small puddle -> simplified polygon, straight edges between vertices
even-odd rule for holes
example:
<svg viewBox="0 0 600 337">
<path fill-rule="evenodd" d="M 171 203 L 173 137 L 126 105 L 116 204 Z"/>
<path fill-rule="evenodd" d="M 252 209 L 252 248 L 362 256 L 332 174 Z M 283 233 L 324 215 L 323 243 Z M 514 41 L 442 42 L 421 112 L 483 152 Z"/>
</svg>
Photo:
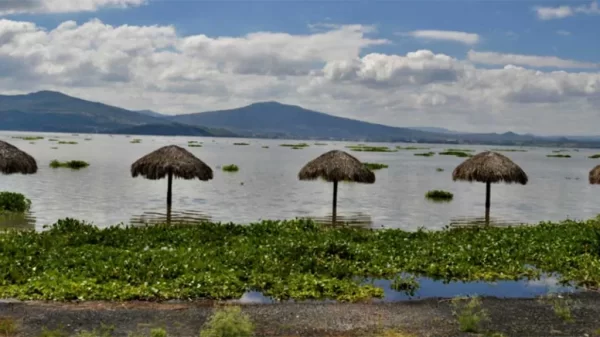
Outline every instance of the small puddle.
<svg viewBox="0 0 600 337">
<path fill-rule="evenodd" d="M 575 287 L 559 285 L 557 278 L 553 276 L 545 276 L 537 280 L 506 281 L 488 282 L 452 282 L 446 283 L 428 278 L 416 278 L 420 286 L 412 296 L 404 292 L 393 290 L 391 287 L 392 281 L 388 280 L 375 280 L 373 284 L 384 289 L 384 298 L 380 299 L 374 299 L 373 302 L 395 302 L 417 300 L 431 298 L 451 298 L 459 296 L 476 296 L 506 298 L 533 298 L 552 293 L 577 292 Z M 251 291 L 245 293 L 240 299 L 231 301 L 231 302 L 243 304 L 267 304 L 278 303 L 278 301 L 264 295 L 260 292 L 256 291 Z M 318 300 L 318 302 L 336 302 L 331 300 Z M 316 302 L 314 301 L 302 301 L 305 302 Z M 288 302 L 296 302 L 292 300 Z"/>
</svg>

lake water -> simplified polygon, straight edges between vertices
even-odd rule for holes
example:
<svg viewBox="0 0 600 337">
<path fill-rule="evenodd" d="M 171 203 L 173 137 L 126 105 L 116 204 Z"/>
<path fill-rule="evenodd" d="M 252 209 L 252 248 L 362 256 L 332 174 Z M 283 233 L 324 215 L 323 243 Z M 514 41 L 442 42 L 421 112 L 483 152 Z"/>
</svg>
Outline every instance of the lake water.
<svg viewBox="0 0 600 337">
<path fill-rule="evenodd" d="M 214 179 L 207 182 L 175 179 L 173 186 L 173 218 L 181 220 L 207 220 L 246 223 L 267 219 L 290 219 L 298 217 L 325 219 L 331 215 L 332 185 L 323 181 L 298 181 L 297 174 L 306 162 L 329 150 L 342 149 L 357 142 L 329 142 L 324 146 L 316 146 L 314 141 L 307 141 L 311 146 L 302 150 L 280 147 L 280 143 L 295 143 L 299 141 L 186 137 L 79 135 L 19 132 L 0 132 L 0 139 L 7 141 L 34 156 L 40 169 L 36 175 L 0 175 L 0 189 L 23 193 L 33 201 L 31 212 L 27 217 L 2 218 L 0 226 L 42 229 L 43 225 L 53 223 L 58 219 L 68 217 L 85 220 L 101 226 L 123 223 L 155 222 L 164 220 L 167 180 L 150 181 L 140 177 L 133 179 L 130 174 L 130 165 L 140 157 L 162 146 L 173 144 L 183 146 L 214 169 Z M 465 159 L 452 156 L 417 157 L 413 155 L 416 151 L 401 151 L 391 153 L 350 152 L 362 161 L 388 164 L 389 168 L 376 171 L 377 182 L 373 185 L 340 183 L 338 195 L 338 213 L 341 218 L 367 226 L 398 228 L 414 230 L 420 227 L 439 229 L 449 224 L 473 221 L 484 215 L 485 185 L 478 183 L 452 182 L 451 171 Z M 491 202 L 491 218 L 498 223 L 531 223 L 544 220 L 587 219 L 600 213 L 600 187 L 588 185 L 588 172 L 600 161 L 586 158 L 597 151 L 584 149 L 569 152 L 573 158 L 546 158 L 553 148 L 527 148 L 528 152 L 504 152 L 527 172 L 530 181 L 526 186 L 498 184 L 492 185 Z M 76 159 L 88 161 L 92 166 L 78 171 L 48 168 L 52 159 L 63 161 Z M 454 201 L 447 203 L 431 203 L 423 196 L 430 189 L 442 189 L 454 192 Z M 223 173 L 219 166 L 236 163 L 241 169 L 236 173 Z M 11 137 L 39 135 L 46 139 L 32 142 Z M 59 145 L 48 138 L 56 138 L 62 141 L 78 141 L 77 145 Z M 437 153 L 454 145 L 426 145 Z M 203 148 L 186 147 L 189 140 L 203 142 Z M 487 146 L 466 146 L 478 152 L 491 147 Z M 249 146 L 234 146 L 234 142 L 248 142 Z M 133 138 L 143 139 L 138 145 L 130 143 Z M 443 168 L 444 172 L 437 172 L 435 168 Z M 393 146 L 406 144 L 377 144 Z"/>
</svg>

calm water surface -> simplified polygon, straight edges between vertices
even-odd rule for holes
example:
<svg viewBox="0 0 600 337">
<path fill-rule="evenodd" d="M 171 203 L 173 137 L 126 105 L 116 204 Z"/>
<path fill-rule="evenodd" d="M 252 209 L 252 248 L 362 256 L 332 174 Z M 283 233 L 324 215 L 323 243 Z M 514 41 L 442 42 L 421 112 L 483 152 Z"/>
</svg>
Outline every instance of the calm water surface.
<svg viewBox="0 0 600 337">
<path fill-rule="evenodd" d="M 247 223 L 265 219 L 289 219 L 299 217 L 326 219 L 331 213 L 332 185 L 322 181 L 298 181 L 297 174 L 306 162 L 329 150 L 340 149 L 355 143 L 329 142 L 324 146 L 316 146 L 313 141 L 306 142 L 312 145 L 302 150 L 280 147 L 280 143 L 292 143 L 297 141 L 185 137 L 82 135 L 12 132 L 0 132 L 0 139 L 10 142 L 35 157 L 39 166 L 38 173 L 30 176 L 14 175 L 0 175 L 0 189 L 23 193 L 33 201 L 31 212 L 27 217 L 2 218 L 0 227 L 40 228 L 66 217 L 81 219 L 102 226 L 124 223 L 150 223 L 164 220 L 166 193 L 166 180 L 152 181 L 130 175 L 130 165 L 140 157 L 162 146 L 173 144 L 186 147 L 189 140 L 202 142 L 203 148 L 186 148 L 214 169 L 214 179 L 210 182 L 174 180 L 173 201 L 174 218 L 193 221 L 200 219 L 241 223 Z M 362 161 L 388 164 L 390 168 L 376 171 L 377 182 L 371 185 L 340 183 L 338 198 L 338 214 L 346 220 L 374 227 L 387 227 L 414 230 L 420 227 L 439 229 L 449 224 L 473 221 L 484 215 L 485 184 L 452 182 L 451 171 L 465 159 L 449 156 L 417 157 L 412 153 L 425 151 L 402 151 L 392 153 L 351 152 Z M 581 149 L 577 152 L 571 151 L 572 159 L 546 158 L 553 149 L 527 148 L 528 152 L 504 152 L 526 171 L 530 179 L 527 186 L 498 184 L 492 186 L 492 219 L 499 223 L 530 223 L 544 220 L 583 219 L 595 217 L 600 211 L 600 188 L 587 184 L 587 174 L 599 161 L 586 158 L 599 151 Z M 76 159 L 88 161 L 92 166 L 81 170 L 52 169 L 47 166 L 53 158 L 63 161 Z M 430 189 L 444 189 L 455 194 L 451 203 L 430 203 L 423 196 Z M 237 173 L 222 173 L 220 166 L 234 163 L 241 168 Z M 38 135 L 46 138 L 33 142 L 11 137 Z M 77 141 L 78 145 L 59 145 L 48 138 L 56 138 L 62 141 Z M 456 146 L 430 145 L 432 152 Z M 467 146 L 476 151 L 487 150 L 490 146 Z M 250 146 L 234 146 L 233 142 L 249 142 Z M 143 140 L 138 144 L 129 143 L 135 137 Z M 376 144 L 394 146 L 403 144 Z"/>
</svg>

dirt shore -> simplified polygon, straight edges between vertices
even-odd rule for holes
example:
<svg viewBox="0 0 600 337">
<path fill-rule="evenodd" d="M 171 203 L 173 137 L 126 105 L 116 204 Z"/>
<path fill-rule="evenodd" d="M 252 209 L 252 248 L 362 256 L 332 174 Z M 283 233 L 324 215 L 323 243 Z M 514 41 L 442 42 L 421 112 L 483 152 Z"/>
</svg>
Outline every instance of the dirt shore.
<svg viewBox="0 0 600 337">
<path fill-rule="evenodd" d="M 359 337 L 373 336 L 386 329 L 401 331 L 418 336 L 444 337 L 449 336 L 478 336 L 474 334 L 460 333 L 457 319 L 453 316 L 451 302 L 445 299 L 429 299 L 416 301 L 391 303 L 371 303 L 349 304 L 323 303 L 246 304 L 241 306 L 253 319 L 257 328 L 257 336 L 282 337 L 319 337 L 323 336 L 342 337 Z M 31 302 L 9 303 L 0 302 L 0 318 L 13 318 L 19 326 L 18 336 L 37 337 L 44 327 L 53 329 L 62 326 L 65 332 L 74 333 L 83 330 L 91 330 L 104 324 L 116 327 L 113 336 L 125 337 L 131 332 L 146 332 L 153 327 L 165 327 L 170 336 L 197 337 L 200 329 L 212 312 L 214 305 L 205 303 L 158 303 L 136 302 L 116 303 L 102 302 L 66 303 Z M 567 322 L 556 315 L 551 305 L 534 299 L 511 299 L 483 298 L 483 308 L 489 312 L 490 320 L 483 324 L 483 332 L 500 332 L 507 336 L 524 337 L 573 336 L 600 336 L 600 293 L 585 292 L 570 296 L 577 302 L 570 307 L 575 322 Z"/>
</svg>

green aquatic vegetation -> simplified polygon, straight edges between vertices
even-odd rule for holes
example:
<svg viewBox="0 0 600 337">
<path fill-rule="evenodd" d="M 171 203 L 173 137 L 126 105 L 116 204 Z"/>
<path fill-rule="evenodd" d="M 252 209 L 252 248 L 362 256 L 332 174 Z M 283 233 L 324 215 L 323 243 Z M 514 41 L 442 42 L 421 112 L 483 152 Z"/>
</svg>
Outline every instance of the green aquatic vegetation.
<svg viewBox="0 0 600 337">
<path fill-rule="evenodd" d="M 52 168 L 69 168 L 74 170 L 78 170 L 89 166 L 89 163 L 79 160 L 75 160 L 63 162 L 61 162 L 57 160 L 52 160 L 50 164 L 48 165 Z"/>
<path fill-rule="evenodd" d="M 318 143 L 314 143 L 314 145 L 319 146 L 325 146 L 329 144 L 326 143 L 322 143 L 316 142 Z"/>
<path fill-rule="evenodd" d="M 300 143 L 296 144 L 281 144 L 278 146 L 285 147 L 298 148 L 309 147 L 309 144 L 305 143 Z"/>
<path fill-rule="evenodd" d="M 600 158 L 600 154 L 595 154 L 588 157 L 588 158 L 592 159 L 596 159 Z"/>
<path fill-rule="evenodd" d="M 458 319 L 460 331 L 464 332 L 477 333 L 481 331 L 481 323 L 490 319 L 486 310 L 481 307 L 482 303 L 480 298 L 476 297 L 472 297 L 469 301 L 463 298 L 457 297 L 452 300 L 453 313 Z"/>
<path fill-rule="evenodd" d="M 554 150 L 551 152 L 556 153 L 569 152 L 569 150 L 567 149 L 560 149 L 558 150 Z"/>
<path fill-rule="evenodd" d="M 79 143 L 78 142 L 74 141 L 59 141 L 58 144 L 74 145 Z"/>
<path fill-rule="evenodd" d="M 22 194 L 21 193 L 2 191 L 4 192 L 0 192 L 0 214 L 7 212 L 14 213 L 23 213 L 29 210 L 31 206 L 31 201 Z"/>
<path fill-rule="evenodd" d="M 44 137 L 38 136 L 12 136 L 12 138 L 16 139 L 20 139 L 28 141 L 33 141 L 40 140 L 44 139 Z"/>
<path fill-rule="evenodd" d="M 85 141 L 90 141 L 93 139 L 91 138 L 84 138 Z"/>
<path fill-rule="evenodd" d="M 245 146 L 250 145 L 249 143 L 239 142 L 237 143 L 233 143 L 233 145 L 238 146 Z"/>
<path fill-rule="evenodd" d="M 55 149 L 54 150 L 58 149 L 58 147 L 51 147 L 51 149 Z"/>
<path fill-rule="evenodd" d="M 425 196 L 428 199 L 436 201 L 449 201 L 453 199 L 453 195 L 451 192 L 440 190 L 431 190 L 426 193 Z"/>
<path fill-rule="evenodd" d="M 262 148 L 266 148 L 265 149 L 270 147 L 268 146 L 262 146 Z"/>
<path fill-rule="evenodd" d="M 53 142 L 58 142 L 59 140 L 60 139 L 51 138 L 53 139 L 48 139 L 48 141 Z"/>
<path fill-rule="evenodd" d="M 135 144 L 141 143 L 142 141 L 142 139 L 134 139 L 130 141 L 130 143 Z"/>
<path fill-rule="evenodd" d="M 308 220 L 278 221 L 265 221 L 243 225 L 204 222 L 191 225 L 121 226 L 102 228 L 71 219 L 63 219 L 42 231 L 9 231 L 0 236 L 0 298 L 17 298 L 21 300 L 149 300 L 238 299 L 247 291 L 260 291 L 266 296 L 281 300 L 330 299 L 342 301 L 359 301 L 383 296 L 383 290 L 372 283 L 373 279 L 395 280 L 399 275 L 409 275 L 397 282 L 399 289 L 410 289 L 410 276 L 446 281 L 464 281 L 537 280 L 545 273 L 556 274 L 562 284 L 596 288 L 600 286 L 600 218 L 586 221 L 543 222 L 535 226 L 449 228 L 439 231 L 422 230 L 409 232 L 398 229 L 374 229 L 322 226 Z"/>
<path fill-rule="evenodd" d="M 69 334 L 62 329 L 64 328 L 59 328 L 51 330 L 46 327 L 43 327 L 41 333 L 39 337 L 69 337 Z"/>
<path fill-rule="evenodd" d="M 215 313 L 212 315 L 204 326 L 200 333 L 200 337 L 250 337 L 254 336 L 255 327 L 248 315 L 242 312 L 240 307 L 224 307 L 221 309 L 217 309 Z"/>
<path fill-rule="evenodd" d="M 472 157 L 472 154 L 462 151 L 447 150 L 447 151 L 437 153 L 440 155 L 452 155 L 458 157 Z"/>
<path fill-rule="evenodd" d="M 239 167 L 238 166 L 234 164 L 229 164 L 231 165 L 226 165 L 222 167 L 222 170 L 225 172 L 237 172 L 239 171 Z"/>
<path fill-rule="evenodd" d="M 445 170 L 442 168 L 438 168 L 440 167 L 436 168 L 436 172 L 442 172 Z"/>
<path fill-rule="evenodd" d="M 571 158 L 571 155 L 565 154 L 549 154 L 547 155 L 546 156 L 546 157 L 555 158 Z"/>
<path fill-rule="evenodd" d="M 377 170 L 385 168 L 388 168 L 388 165 L 379 163 L 370 163 L 366 162 L 362 164 L 370 170 Z"/>
<path fill-rule="evenodd" d="M 200 144 L 194 143 L 190 143 L 189 142 L 188 147 L 202 147 L 202 145 Z"/>
<path fill-rule="evenodd" d="M 401 150 L 429 150 L 430 148 L 431 147 L 426 147 L 408 146 L 409 147 L 396 146 L 396 149 Z"/>
<path fill-rule="evenodd" d="M 467 149 L 453 148 L 448 148 L 450 149 L 446 149 L 445 152 L 473 152 L 476 150 L 471 149 Z"/>
<path fill-rule="evenodd" d="M 504 149 L 503 148 L 499 148 L 497 149 L 491 149 L 491 151 L 500 152 L 527 152 L 527 150 L 523 149 L 512 149 L 508 148 Z"/>
<path fill-rule="evenodd" d="M 414 156 L 417 156 L 430 157 L 435 155 L 435 152 L 426 152 L 424 153 L 414 153 Z"/>
<path fill-rule="evenodd" d="M 353 151 L 364 152 L 395 152 L 398 150 L 392 149 L 388 148 L 390 147 L 384 146 L 376 146 L 356 145 L 350 145 L 345 147 Z"/>
</svg>

